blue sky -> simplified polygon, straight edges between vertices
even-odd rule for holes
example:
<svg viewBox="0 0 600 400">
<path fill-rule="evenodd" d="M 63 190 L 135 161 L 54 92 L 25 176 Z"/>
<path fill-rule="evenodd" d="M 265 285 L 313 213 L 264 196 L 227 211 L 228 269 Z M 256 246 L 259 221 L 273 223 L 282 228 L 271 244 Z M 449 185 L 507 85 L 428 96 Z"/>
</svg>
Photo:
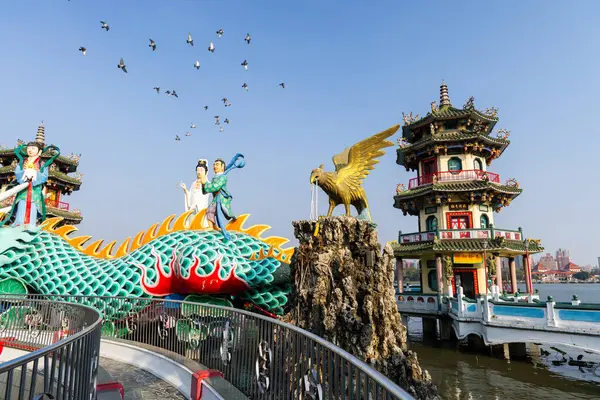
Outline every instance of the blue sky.
<svg viewBox="0 0 600 400">
<path fill-rule="evenodd" d="M 402 112 L 427 113 L 430 101 L 439 100 L 439 84 L 445 79 L 454 105 L 460 106 L 473 94 L 477 108 L 499 107 L 499 127 L 511 130 L 511 146 L 489 168 L 504 180 L 515 177 L 525 192 L 495 218 L 497 227 L 511 229 L 522 226 L 527 237 L 541 238 L 548 251 L 568 247 L 575 262 L 595 265 L 599 239 L 599 131 L 596 120 L 600 91 L 599 2 L 503 1 L 479 2 L 326 1 L 138 1 L 26 0 L 3 2 L 0 13 L 1 85 L 0 143 L 7 145 L 32 138 L 41 119 L 45 121 L 47 141 L 61 146 L 63 154 L 82 153 L 80 169 L 85 176 L 82 189 L 67 200 L 85 215 L 79 231 L 111 241 L 132 235 L 171 214 L 184 211 L 179 181 L 192 182 L 197 159 L 231 158 L 238 151 L 246 156 L 248 166 L 229 175 L 235 213 L 252 213 L 249 222 L 272 225 L 271 234 L 293 238 L 292 220 L 308 218 L 310 210 L 310 171 L 322 163 L 332 171 L 331 156 L 362 139 L 401 122 Z M 391 147 L 364 184 L 382 241 L 396 239 L 398 230 L 416 232 L 417 220 L 392 207 L 395 186 L 415 176 L 395 164 L 395 152 Z M 232 121 L 221 134 L 214 125 L 215 114 Z M 179 100 L 154 93 L 152 87 L 177 90 Z M 130 73 L 126 74 L 115 67 L 122 56 Z M 327 212 L 326 196 L 320 192 L 320 212 Z M 191 122 L 197 123 L 191 137 L 183 137 Z M 149 37 L 158 43 L 156 53 L 147 46 Z M 195 47 L 185 44 L 188 31 L 193 35 Z M 100 28 L 100 19 L 112 26 L 108 33 Z M 226 96 L 233 105 L 226 109 L 219 100 Z M 210 40 L 217 46 L 214 54 L 206 51 Z M 80 45 L 89 49 L 85 58 L 77 51 Z M 242 41 L 248 32 L 252 37 L 251 46 Z M 214 33 L 221 27 L 225 33 L 219 40 Z M 239 65 L 247 58 L 249 72 Z M 199 59 L 200 71 L 192 66 Z M 249 92 L 240 87 L 247 81 Z M 285 80 L 286 90 L 277 86 Z"/>
</svg>

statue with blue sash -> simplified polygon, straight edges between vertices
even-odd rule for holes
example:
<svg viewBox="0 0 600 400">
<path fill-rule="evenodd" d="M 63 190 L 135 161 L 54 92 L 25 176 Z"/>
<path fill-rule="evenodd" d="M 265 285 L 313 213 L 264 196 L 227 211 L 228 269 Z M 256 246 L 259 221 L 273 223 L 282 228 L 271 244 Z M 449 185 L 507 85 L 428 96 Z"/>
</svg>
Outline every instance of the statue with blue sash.
<svg viewBox="0 0 600 400">
<path fill-rule="evenodd" d="M 207 219 L 218 229 L 222 232 L 226 241 L 231 240 L 231 235 L 227 232 L 225 228 L 227 221 L 236 219 L 231 210 L 231 202 L 232 196 L 227 189 L 227 174 L 232 170 L 236 168 L 243 168 L 245 165 L 244 155 L 237 153 L 227 165 L 224 160 L 220 159 L 215 160 L 213 164 L 214 176 L 210 182 L 205 174 L 199 177 L 203 187 L 203 193 L 213 193 L 213 198 L 207 209 L 206 214 Z"/>
</svg>

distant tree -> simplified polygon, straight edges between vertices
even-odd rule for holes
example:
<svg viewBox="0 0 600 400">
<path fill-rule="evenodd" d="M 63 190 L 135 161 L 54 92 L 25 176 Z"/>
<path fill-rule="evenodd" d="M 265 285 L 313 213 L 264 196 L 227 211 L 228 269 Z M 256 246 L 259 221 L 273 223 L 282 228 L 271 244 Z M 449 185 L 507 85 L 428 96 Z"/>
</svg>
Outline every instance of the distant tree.
<svg viewBox="0 0 600 400">
<path fill-rule="evenodd" d="M 600 270 L 599 268 L 595 268 L 591 270 L 590 274 L 593 276 L 595 276 L 600 275 Z"/>
<path fill-rule="evenodd" d="M 403 275 L 405 281 L 409 282 L 407 281 L 417 282 L 420 280 L 419 275 L 419 269 L 415 267 L 411 266 L 409 267 L 405 267 Z"/>
<path fill-rule="evenodd" d="M 579 280 L 587 280 L 589 279 L 591 275 L 589 272 L 585 271 L 581 271 L 581 272 L 576 273 L 572 276 L 575 278 Z"/>
</svg>

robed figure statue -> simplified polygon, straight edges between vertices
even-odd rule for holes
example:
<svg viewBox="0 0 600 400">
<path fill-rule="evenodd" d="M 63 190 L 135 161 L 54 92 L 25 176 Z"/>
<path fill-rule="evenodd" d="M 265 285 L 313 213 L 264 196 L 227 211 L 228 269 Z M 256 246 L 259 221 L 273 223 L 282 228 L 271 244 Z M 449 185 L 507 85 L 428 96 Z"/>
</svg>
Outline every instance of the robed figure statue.
<svg viewBox="0 0 600 400">
<path fill-rule="evenodd" d="M 206 215 L 209 221 L 222 231 L 225 240 L 231 240 L 231 235 L 225 230 L 226 222 L 235 218 L 232 212 L 231 205 L 232 196 L 227 189 L 227 173 L 236 168 L 243 168 L 245 164 L 244 156 L 238 153 L 233 158 L 227 166 L 222 159 L 217 159 L 213 164 L 214 176 L 210 182 L 206 176 L 202 176 L 200 179 L 203 184 L 203 189 L 204 193 L 213 193 L 213 198 L 210 205 L 208 206 Z"/>
<path fill-rule="evenodd" d="M 28 183 L 26 188 L 17 193 L 10 211 L 6 217 L 0 224 L 1 226 L 11 222 L 13 227 L 24 225 L 35 225 L 44 221 L 46 217 L 46 208 L 43 190 L 45 184 L 48 178 L 48 167 L 60 154 L 59 148 L 53 145 L 44 147 L 44 144 L 37 141 L 33 141 L 26 144 L 19 145 L 15 150 L 15 154 L 18 159 L 18 163 L 14 172 L 16 177 L 16 181 L 20 184 Z M 52 150 L 54 154 L 42 165 L 41 154 L 47 150 Z"/>
<path fill-rule="evenodd" d="M 202 210 L 206 209 L 208 207 L 210 199 L 210 194 L 204 193 L 203 186 L 201 179 L 202 176 L 207 176 L 208 170 L 208 161 L 204 159 L 200 159 L 196 167 L 196 175 L 197 179 L 191 184 L 189 190 L 183 182 L 180 185 L 184 192 L 185 196 L 185 211 L 193 210 L 193 214 L 196 214 Z M 208 224 L 206 216 L 203 219 L 201 224 L 202 228 L 208 228 Z"/>
</svg>

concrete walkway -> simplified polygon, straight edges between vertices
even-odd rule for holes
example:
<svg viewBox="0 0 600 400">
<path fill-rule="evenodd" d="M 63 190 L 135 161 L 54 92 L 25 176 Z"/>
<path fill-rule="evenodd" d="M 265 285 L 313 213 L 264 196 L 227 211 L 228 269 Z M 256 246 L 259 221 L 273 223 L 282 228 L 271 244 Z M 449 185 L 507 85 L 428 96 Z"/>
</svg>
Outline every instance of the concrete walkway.
<svg viewBox="0 0 600 400">
<path fill-rule="evenodd" d="M 110 374 L 113 381 L 118 381 L 123 385 L 125 392 L 125 400 L 143 399 L 146 400 L 158 400 L 185 399 L 185 397 L 174 387 L 168 383 L 161 380 L 152 374 L 146 371 L 124 363 L 101 357 L 100 360 L 100 366 Z"/>
</svg>

